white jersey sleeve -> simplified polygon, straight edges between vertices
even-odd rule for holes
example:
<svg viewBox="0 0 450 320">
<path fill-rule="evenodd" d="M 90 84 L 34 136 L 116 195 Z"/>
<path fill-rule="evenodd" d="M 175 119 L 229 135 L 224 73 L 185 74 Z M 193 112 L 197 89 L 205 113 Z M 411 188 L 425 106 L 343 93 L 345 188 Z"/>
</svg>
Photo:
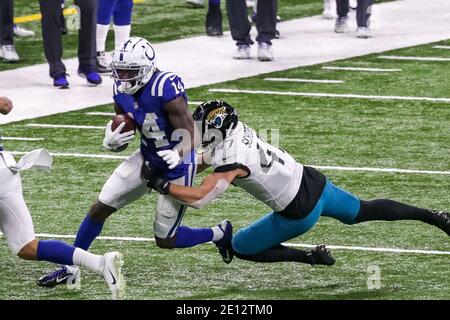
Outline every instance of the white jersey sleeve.
<svg viewBox="0 0 450 320">
<path fill-rule="evenodd" d="M 248 172 L 248 176 L 241 178 L 236 178 L 232 183 L 241 187 L 258 199 L 270 207 L 275 211 L 280 211 L 287 207 L 299 191 L 303 172 L 303 166 L 295 161 L 288 153 L 265 142 L 258 137 L 255 131 L 244 124 L 239 122 L 232 135 L 223 141 L 220 145 L 215 148 L 212 157 L 212 165 L 216 173 L 232 170 L 237 168 L 241 168 Z"/>
</svg>

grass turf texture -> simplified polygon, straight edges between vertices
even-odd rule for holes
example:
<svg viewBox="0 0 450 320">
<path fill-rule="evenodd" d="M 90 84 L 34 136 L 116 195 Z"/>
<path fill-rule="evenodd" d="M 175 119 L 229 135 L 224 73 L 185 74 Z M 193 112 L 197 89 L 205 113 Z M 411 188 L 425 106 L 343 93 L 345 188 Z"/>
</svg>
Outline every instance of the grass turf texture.
<svg viewBox="0 0 450 320">
<path fill-rule="evenodd" d="M 191 100 L 223 98 L 236 107 L 242 120 L 256 129 L 279 128 L 281 133 L 280 145 L 304 164 L 403 168 L 408 169 L 450 170 L 450 104 L 409 102 L 210 93 L 208 89 L 214 87 L 267 90 L 448 97 L 447 75 L 450 71 L 449 63 L 441 62 L 388 61 L 369 55 L 327 64 L 343 66 L 400 67 L 403 71 L 399 73 L 370 73 L 322 70 L 322 65 L 293 69 L 190 90 L 188 94 Z M 133 242 L 96 240 L 91 248 L 96 254 L 119 249 L 125 254 L 128 299 L 450 299 L 448 256 L 333 250 L 337 264 L 332 267 L 315 267 L 293 263 L 257 264 L 236 259 L 231 265 L 224 265 L 212 244 L 189 249 L 164 250 L 157 248 L 154 242 Z M 55 157 L 54 168 L 50 174 L 23 172 L 24 194 L 32 213 L 37 233 L 75 234 L 79 224 L 109 175 L 121 161 Z M 291 241 L 301 243 L 441 250 L 449 251 L 449 237 L 439 230 L 416 222 L 376 222 L 347 226 L 328 218 L 322 218 L 312 231 Z M 325 174 L 336 184 L 363 198 L 389 198 L 424 207 L 450 210 L 450 180 L 448 175 L 393 174 L 325 170 Z M 46 137 L 44 141 L 31 142 L 7 141 L 3 143 L 7 150 L 25 151 L 44 146 L 52 152 L 110 154 L 101 150 L 102 130 L 49 129 L 25 127 L 25 123 L 47 123 L 104 125 L 110 117 L 83 115 L 89 111 L 112 111 L 112 106 L 108 105 L 0 126 L 4 136 Z M 0 241 L 0 255 L 2 263 L 0 299 L 98 299 L 110 297 L 102 279 L 83 270 L 82 291 L 71 291 L 64 287 L 53 290 L 40 289 L 33 284 L 39 276 L 52 268 L 52 264 L 23 262 L 10 254 L 5 242 Z M 211 226 L 226 218 L 232 220 L 236 230 L 268 212 L 268 208 L 237 188 L 232 188 L 218 201 L 199 212 L 189 208 L 182 223 L 196 227 Z M 102 235 L 151 237 L 156 195 L 151 194 L 114 214 L 106 223 Z M 316 84 L 276 83 L 264 81 L 264 77 L 292 77 L 346 80 L 344 84 Z M 438 50 L 431 47 L 436 43 L 385 53 L 424 56 L 437 54 Z M 381 289 L 370 291 L 367 287 L 369 265 L 377 265 L 381 270 Z M 139 145 L 135 141 L 122 155 L 130 154 Z M 438 44 L 449 45 L 449 40 Z"/>
</svg>

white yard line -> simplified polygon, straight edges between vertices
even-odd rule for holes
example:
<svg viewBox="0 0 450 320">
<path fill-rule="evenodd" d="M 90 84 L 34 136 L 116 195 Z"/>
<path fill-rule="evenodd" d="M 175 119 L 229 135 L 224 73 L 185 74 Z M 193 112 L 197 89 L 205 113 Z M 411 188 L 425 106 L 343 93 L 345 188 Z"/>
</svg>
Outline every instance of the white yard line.
<svg viewBox="0 0 450 320">
<path fill-rule="evenodd" d="M 345 246 L 338 245 L 326 245 L 329 249 L 340 250 L 363 251 L 373 252 L 392 253 L 403 253 L 416 254 L 439 255 L 450 255 L 450 251 L 427 250 L 417 249 L 388 248 L 378 247 Z M 107 236 L 99 236 L 95 239 L 102 240 L 122 241 L 139 242 L 153 242 L 156 240 L 153 238 L 137 237 L 129 237 Z M 77 235 L 66 235 L 43 233 L 37 233 L 36 235 L 37 237 L 61 239 L 75 239 Z M 316 246 L 315 244 L 311 244 L 295 243 L 286 242 L 282 244 L 293 247 L 297 247 L 312 248 Z M 211 241 L 207 243 L 212 244 Z M 0 233 L 1 237 L 3 235 Z"/>
<path fill-rule="evenodd" d="M 398 60 L 402 60 L 421 61 L 440 61 L 438 62 L 450 61 L 450 58 L 440 57 L 423 57 L 407 56 L 382 55 L 378 56 L 379 59 Z"/>
<path fill-rule="evenodd" d="M 411 169 L 385 168 L 359 167 L 328 166 L 308 165 L 322 170 L 350 171 L 382 172 L 387 173 L 402 173 L 419 174 L 442 175 L 450 175 L 450 171 L 423 170 Z M 112 159 L 123 160 L 128 158 L 130 156 L 119 156 L 103 154 L 90 154 L 68 153 L 53 153 L 49 153 L 53 156 L 84 158 Z M 11 154 L 16 155 L 23 155 L 28 152 L 10 151 Z"/>
<path fill-rule="evenodd" d="M 289 78 L 265 78 L 263 79 L 267 81 L 280 82 L 289 82 L 308 83 L 313 83 L 332 84 L 337 84 L 344 83 L 344 81 L 340 80 L 327 80 L 313 79 L 309 79 Z"/>
<path fill-rule="evenodd" d="M 88 112 L 84 113 L 87 115 L 100 116 L 110 116 L 112 117 L 116 115 L 116 113 L 112 112 Z"/>
<path fill-rule="evenodd" d="M 442 171 L 422 170 L 406 169 L 386 168 L 382 168 L 360 167 L 352 167 L 330 166 L 319 166 L 311 165 L 311 166 L 321 170 L 327 170 L 350 171 L 358 171 L 375 172 L 398 173 L 424 174 L 441 175 L 450 175 L 450 171 Z"/>
<path fill-rule="evenodd" d="M 45 139 L 43 138 L 37 138 L 19 137 L 13 137 L 1 136 L 0 139 L 3 140 L 8 141 L 6 140 L 17 141 L 42 141 Z"/>
<path fill-rule="evenodd" d="M 371 95 L 349 94 L 320 93 L 302 92 L 280 91 L 254 90 L 227 89 L 224 88 L 214 88 L 209 90 L 210 92 L 227 93 L 255 94 L 277 95 L 290 96 L 322 97 L 343 98 L 369 99 L 370 100 L 392 100 L 415 101 L 439 102 L 446 103 L 450 103 L 450 98 L 440 98 L 424 97 L 402 96 L 383 96 Z"/>
<path fill-rule="evenodd" d="M 233 80 L 281 70 L 330 62 L 368 54 L 380 53 L 391 50 L 449 39 L 450 0 L 438 0 L 428 1 L 424 6 L 424 0 L 404 0 L 375 4 L 372 11 L 382 13 L 383 22 L 373 28 L 374 38 L 361 40 L 356 39 L 354 32 L 346 34 L 337 34 L 333 32 L 333 22 L 325 20 L 318 16 L 281 22 L 276 25 L 283 37 L 274 42 L 275 61 L 262 63 L 255 59 L 256 47 L 252 47 L 252 59 L 240 61 L 231 58 L 236 46 L 227 31 L 221 38 L 203 36 L 199 36 L 162 43 L 153 44 L 158 56 L 158 67 L 162 70 L 175 72 L 181 76 L 189 92 L 190 88 Z M 87 87 L 86 80 L 76 76 L 78 58 L 65 60 L 67 71 L 73 75 L 69 78 L 70 90 L 59 90 L 52 87 L 52 82 L 48 75 L 48 64 L 43 64 L 0 72 L 1 94 L 12 99 L 15 106 L 14 110 L 7 116 L 0 117 L 0 124 L 86 108 L 105 104 L 112 103 L 112 79 L 104 76 L 102 85 L 95 87 Z M 355 19 L 349 19 L 350 29 L 356 30 Z M 251 36 L 257 34 L 254 27 Z"/>
<path fill-rule="evenodd" d="M 99 154 L 89 154 L 69 153 L 50 153 L 52 156 L 63 157 L 85 158 L 108 159 L 123 160 L 128 158 L 128 156 L 118 156 L 103 154 L 105 155 Z M 13 151 L 9 152 L 14 155 L 23 155 L 27 153 L 28 152 Z"/>
<path fill-rule="evenodd" d="M 373 68 L 353 67 L 346 67 L 328 66 L 323 66 L 322 69 L 327 70 L 334 70 L 351 71 L 355 71 L 374 72 L 399 72 L 403 71 L 401 69 L 393 68 Z"/>
<path fill-rule="evenodd" d="M 105 126 L 98 126 L 78 125 L 73 125 L 53 124 L 46 124 L 33 123 L 29 124 L 26 124 L 26 126 L 31 127 L 50 128 L 60 128 L 79 129 L 105 129 Z"/>
<path fill-rule="evenodd" d="M 434 46 L 433 48 L 438 49 L 445 49 L 450 50 L 450 46 L 440 45 L 436 45 L 438 46 Z"/>
</svg>

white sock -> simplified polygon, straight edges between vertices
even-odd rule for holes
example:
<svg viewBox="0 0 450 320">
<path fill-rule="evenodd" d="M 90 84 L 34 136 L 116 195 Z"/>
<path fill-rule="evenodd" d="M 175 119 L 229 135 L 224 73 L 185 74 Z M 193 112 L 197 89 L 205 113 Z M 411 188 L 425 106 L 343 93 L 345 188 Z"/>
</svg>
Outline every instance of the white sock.
<svg viewBox="0 0 450 320">
<path fill-rule="evenodd" d="M 213 237 L 212 241 L 217 241 L 223 238 L 224 234 L 224 232 L 222 230 L 219 226 L 216 226 L 211 228 L 213 232 Z"/>
<path fill-rule="evenodd" d="M 130 38 L 131 29 L 131 25 L 127 25 L 123 26 L 114 25 L 115 46 L 115 50 L 119 50 L 120 49 L 120 45 L 128 39 Z"/>
<path fill-rule="evenodd" d="M 73 263 L 78 266 L 83 266 L 94 272 L 101 273 L 105 264 L 105 261 L 103 256 L 93 254 L 83 250 L 79 248 L 76 248 L 73 255 Z"/>
<path fill-rule="evenodd" d="M 106 50 L 105 49 L 106 41 L 109 29 L 109 25 L 107 25 L 97 24 L 96 35 L 96 40 L 97 52 L 101 52 Z"/>
</svg>

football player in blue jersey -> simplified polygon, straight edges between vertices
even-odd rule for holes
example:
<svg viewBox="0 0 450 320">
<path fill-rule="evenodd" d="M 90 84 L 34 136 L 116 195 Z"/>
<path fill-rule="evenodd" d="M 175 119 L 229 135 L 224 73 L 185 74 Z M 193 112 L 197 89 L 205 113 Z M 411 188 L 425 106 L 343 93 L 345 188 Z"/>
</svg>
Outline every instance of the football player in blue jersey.
<svg viewBox="0 0 450 320">
<path fill-rule="evenodd" d="M 97 50 L 97 56 L 96 67 L 98 72 L 105 73 L 112 72 L 109 66 L 110 62 L 105 53 L 105 46 L 110 24 L 111 18 L 113 19 L 114 23 L 115 50 L 118 50 L 121 44 L 130 37 L 131 27 L 131 21 L 133 5 L 133 0 L 98 0 L 97 21 L 96 42 Z"/>
<path fill-rule="evenodd" d="M 23 196 L 20 171 L 34 167 L 42 169 L 50 169 L 52 158 L 46 150 L 34 150 L 26 155 L 17 163 L 11 154 L 3 149 L 0 144 L 0 180 L 2 184 L 0 191 L 0 230 L 4 234 L 6 241 L 12 252 L 25 260 L 37 260 L 63 264 L 74 264 L 85 267 L 103 276 L 111 291 L 114 299 L 123 298 L 125 283 L 121 273 L 122 255 L 118 252 L 110 252 L 103 255 L 96 255 L 58 240 L 36 240 L 32 218 Z M 12 102 L 4 97 L 0 97 L 0 114 L 8 114 L 13 108 Z M 72 279 L 67 280 L 75 280 L 78 275 L 74 274 Z"/>
<path fill-rule="evenodd" d="M 85 250 L 89 248 L 92 242 L 101 232 L 105 219 L 119 209 L 140 198 L 149 192 L 145 179 L 141 176 L 141 168 L 145 160 L 150 162 L 164 178 L 172 183 L 187 186 L 192 186 L 196 170 L 194 144 L 194 136 L 195 124 L 187 106 L 187 97 L 182 80 L 178 75 L 157 69 L 155 51 L 147 40 L 134 37 L 126 41 L 113 55 L 112 76 L 115 81 L 114 90 L 115 111 L 119 114 L 126 114 L 132 117 L 141 135 L 140 149 L 116 168 L 103 187 L 96 202 L 91 208 L 79 228 L 74 245 Z M 157 246 L 163 248 L 185 248 L 211 241 L 216 242 L 231 236 L 231 225 L 228 220 L 212 228 L 191 228 L 179 225 L 187 207 L 167 195 L 159 195 L 153 227 Z M 121 133 L 124 124 L 120 124 L 113 132 L 111 120 L 106 127 L 103 146 L 110 151 L 121 151 L 134 137 L 134 131 Z M 69 266 L 64 267 L 38 280 L 40 286 L 53 287 L 62 282 L 79 270 Z M 180 132 L 182 136 L 181 142 L 177 136 Z"/>
</svg>

